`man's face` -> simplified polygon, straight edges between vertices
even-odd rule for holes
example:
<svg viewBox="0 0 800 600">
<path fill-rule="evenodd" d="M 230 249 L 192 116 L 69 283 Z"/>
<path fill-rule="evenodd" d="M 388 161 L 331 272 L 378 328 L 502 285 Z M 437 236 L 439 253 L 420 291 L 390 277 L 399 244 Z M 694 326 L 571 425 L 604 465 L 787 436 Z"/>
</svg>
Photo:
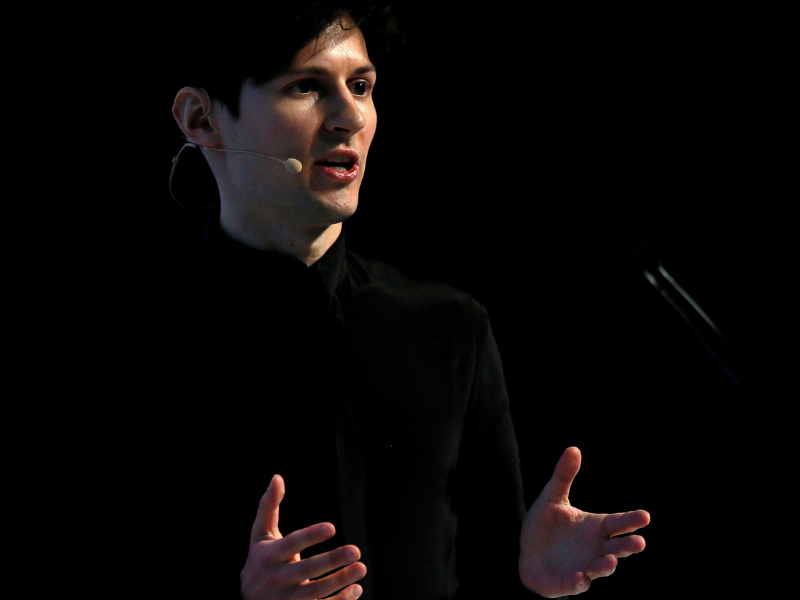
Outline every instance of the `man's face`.
<svg viewBox="0 0 800 600">
<path fill-rule="evenodd" d="M 335 22 L 300 51 L 289 71 L 258 87 L 247 81 L 242 88 L 239 119 L 235 119 L 223 108 L 219 122 L 223 148 L 260 152 L 284 160 L 291 157 L 298 159 L 304 167 L 299 174 L 289 174 L 279 162 L 250 155 L 225 153 L 226 176 L 221 184 L 223 201 L 246 204 L 289 226 L 323 227 L 344 220 L 355 212 L 369 148 L 375 133 L 377 120 L 372 94 L 375 78 L 375 70 L 368 57 L 365 41 L 359 29 L 344 30 Z"/>
</svg>

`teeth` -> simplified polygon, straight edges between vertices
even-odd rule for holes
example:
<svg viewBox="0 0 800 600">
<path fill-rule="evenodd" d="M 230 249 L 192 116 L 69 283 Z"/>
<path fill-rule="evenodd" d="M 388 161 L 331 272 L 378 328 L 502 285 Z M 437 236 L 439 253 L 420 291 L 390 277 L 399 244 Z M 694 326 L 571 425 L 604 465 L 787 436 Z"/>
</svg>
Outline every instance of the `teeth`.
<svg viewBox="0 0 800 600">
<path fill-rule="evenodd" d="M 333 170 L 339 172 L 346 172 L 354 165 L 354 161 L 348 157 L 344 156 L 334 156 L 332 157 L 326 158 L 323 162 L 329 166 Z"/>
</svg>

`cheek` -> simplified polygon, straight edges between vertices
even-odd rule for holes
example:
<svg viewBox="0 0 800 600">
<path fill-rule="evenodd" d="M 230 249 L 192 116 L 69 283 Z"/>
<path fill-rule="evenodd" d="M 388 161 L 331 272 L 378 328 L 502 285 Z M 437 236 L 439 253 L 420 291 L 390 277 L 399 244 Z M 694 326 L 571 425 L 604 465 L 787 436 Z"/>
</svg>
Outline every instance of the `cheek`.
<svg viewBox="0 0 800 600">
<path fill-rule="evenodd" d="M 317 127 L 317 119 L 313 110 L 298 106 L 291 110 L 287 110 L 276 116 L 272 124 L 271 132 L 278 135 L 273 135 L 272 140 L 295 149 L 307 150 L 315 134 Z"/>
</svg>

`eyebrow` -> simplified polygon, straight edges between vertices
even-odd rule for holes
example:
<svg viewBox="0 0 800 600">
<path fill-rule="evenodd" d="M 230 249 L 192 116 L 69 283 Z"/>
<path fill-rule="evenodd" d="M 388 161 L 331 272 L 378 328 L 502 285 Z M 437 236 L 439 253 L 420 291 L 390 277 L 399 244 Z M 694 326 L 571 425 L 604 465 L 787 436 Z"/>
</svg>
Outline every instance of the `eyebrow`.
<svg viewBox="0 0 800 600">
<path fill-rule="evenodd" d="M 322 67 L 305 67 L 307 68 L 291 69 L 282 74 L 286 77 L 292 77 L 300 75 L 311 75 L 322 76 L 327 75 L 331 72 L 327 69 Z M 369 73 L 375 73 L 376 69 L 373 64 L 369 63 L 358 68 L 353 71 L 353 74 L 358 75 L 363 75 Z"/>
</svg>

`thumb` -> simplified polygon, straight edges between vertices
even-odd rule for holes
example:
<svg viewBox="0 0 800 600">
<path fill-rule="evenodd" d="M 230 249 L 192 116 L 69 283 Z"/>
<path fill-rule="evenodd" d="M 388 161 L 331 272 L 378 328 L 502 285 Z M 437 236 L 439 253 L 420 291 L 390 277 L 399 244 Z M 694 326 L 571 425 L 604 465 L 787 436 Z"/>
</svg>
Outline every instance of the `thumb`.
<svg viewBox="0 0 800 600">
<path fill-rule="evenodd" d="M 251 544 L 262 540 L 265 538 L 280 538 L 282 537 L 278 529 L 279 519 L 279 506 L 285 494 L 285 483 L 282 477 L 276 474 L 273 477 L 266 491 L 260 500 L 256 516 L 251 531 Z"/>
<path fill-rule="evenodd" d="M 576 447 L 570 447 L 565 450 L 559 460 L 554 470 L 553 474 L 540 495 L 540 499 L 546 502 L 557 504 L 569 503 L 568 497 L 572 483 L 580 468 L 581 460 L 581 455 L 580 450 Z"/>
</svg>

